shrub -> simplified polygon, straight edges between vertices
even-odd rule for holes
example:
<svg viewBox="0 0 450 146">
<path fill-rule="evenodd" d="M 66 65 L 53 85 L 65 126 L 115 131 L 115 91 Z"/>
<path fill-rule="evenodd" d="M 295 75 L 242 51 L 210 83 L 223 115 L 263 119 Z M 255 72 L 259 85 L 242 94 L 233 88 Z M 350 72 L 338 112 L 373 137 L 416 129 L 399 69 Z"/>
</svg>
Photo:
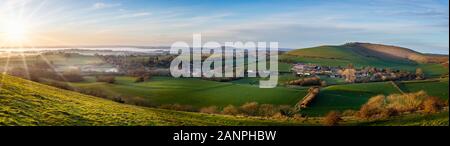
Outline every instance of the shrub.
<svg viewBox="0 0 450 146">
<path fill-rule="evenodd" d="M 181 111 L 187 111 L 192 112 L 196 110 L 190 105 L 186 105 L 174 104 L 165 104 L 160 106 L 159 107 L 159 108 L 164 109 L 172 110 Z"/>
<path fill-rule="evenodd" d="M 128 98 L 123 98 L 124 102 L 127 104 L 135 105 L 140 106 L 151 107 L 155 107 L 155 104 L 152 103 L 144 98 L 140 97 L 126 97 Z"/>
<path fill-rule="evenodd" d="M 424 101 L 428 96 L 425 91 L 420 91 L 416 93 L 400 94 L 394 94 L 387 97 L 387 101 L 388 103 L 387 108 L 390 108 L 395 109 L 400 112 L 413 112 L 419 110 Z"/>
<path fill-rule="evenodd" d="M 110 100 L 120 103 L 125 103 L 125 102 L 122 97 L 118 96 L 113 96 L 115 97 L 111 97 Z"/>
<path fill-rule="evenodd" d="M 263 116 L 272 116 L 278 112 L 278 111 L 274 105 L 268 104 L 263 104 L 259 106 L 258 115 Z"/>
<path fill-rule="evenodd" d="M 143 76 L 138 76 L 140 77 L 136 78 L 135 83 L 139 83 L 147 81 L 151 79 L 151 75 L 141 75 Z"/>
<path fill-rule="evenodd" d="M 425 100 L 423 104 L 423 109 L 425 113 L 435 113 L 439 111 L 444 105 L 445 107 L 445 103 L 440 99 L 436 97 L 429 97 L 426 99 Z"/>
<path fill-rule="evenodd" d="M 81 71 L 78 69 L 69 69 L 71 70 L 64 71 L 62 75 L 66 81 L 71 82 L 80 82 L 84 80 L 81 74 Z"/>
<path fill-rule="evenodd" d="M 241 111 L 245 114 L 250 116 L 254 116 L 257 115 L 259 106 L 257 102 L 249 102 L 251 103 L 246 103 L 240 107 Z"/>
<path fill-rule="evenodd" d="M 331 112 L 327 114 L 325 118 L 323 120 L 325 121 L 323 121 L 325 125 L 330 126 L 336 126 L 340 123 L 339 122 L 343 120 L 341 117 L 341 116 L 338 112 L 332 111 Z"/>
<path fill-rule="evenodd" d="M 112 84 L 116 83 L 114 82 L 116 81 L 114 76 L 97 76 L 96 79 L 97 82 L 104 82 Z"/>
<path fill-rule="evenodd" d="M 73 90 L 73 89 L 68 83 L 56 81 L 48 80 L 50 81 L 41 82 L 41 83 L 51 86 L 56 87 L 62 89 L 69 90 Z"/>
<path fill-rule="evenodd" d="M 283 115 L 284 116 L 291 117 L 294 113 L 295 115 L 295 109 L 288 105 L 280 105 L 278 108 L 279 113 Z"/>
<path fill-rule="evenodd" d="M 287 82 L 287 84 L 292 85 L 308 86 L 321 85 L 322 83 L 320 78 L 316 77 L 308 77 L 306 78 L 302 78 L 300 79 Z"/>
<path fill-rule="evenodd" d="M 363 105 L 357 115 L 362 118 L 385 118 L 396 115 L 400 113 L 409 112 L 415 112 L 420 110 L 426 107 L 428 112 L 434 112 L 439 109 L 440 106 L 443 105 L 437 98 L 429 98 L 425 91 L 421 91 L 416 93 L 400 94 L 393 94 L 387 97 L 382 95 L 376 96 L 371 98 L 367 103 Z"/>
<path fill-rule="evenodd" d="M 222 114 L 231 115 L 238 115 L 239 113 L 238 107 L 237 109 L 236 107 L 232 105 L 229 105 L 227 106 L 223 109 Z"/>
<path fill-rule="evenodd" d="M 144 77 L 140 76 L 142 77 L 138 77 L 135 81 L 135 83 L 140 83 L 145 81 Z"/>
<path fill-rule="evenodd" d="M 15 67 L 7 71 L 9 75 L 10 75 L 26 79 L 27 78 L 28 78 L 26 70 L 22 67 Z"/>
<path fill-rule="evenodd" d="M 288 118 L 288 117 L 279 112 L 275 114 L 272 116 L 272 118 L 282 120 L 287 120 Z"/>
<path fill-rule="evenodd" d="M 386 108 L 388 109 L 382 109 L 380 114 L 380 118 L 388 118 L 394 116 L 396 116 L 398 113 L 399 112 L 395 109 L 391 108 Z"/>
<path fill-rule="evenodd" d="M 345 110 L 342 114 L 342 116 L 353 116 L 357 115 L 358 111 L 352 110 Z"/>
<path fill-rule="evenodd" d="M 200 112 L 203 113 L 210 114 L 214 114 L 219 113 L 218 110 L 217 106 L 208 106 L 210 107 L 205 107 L 200 109 Z"/>
</svg>

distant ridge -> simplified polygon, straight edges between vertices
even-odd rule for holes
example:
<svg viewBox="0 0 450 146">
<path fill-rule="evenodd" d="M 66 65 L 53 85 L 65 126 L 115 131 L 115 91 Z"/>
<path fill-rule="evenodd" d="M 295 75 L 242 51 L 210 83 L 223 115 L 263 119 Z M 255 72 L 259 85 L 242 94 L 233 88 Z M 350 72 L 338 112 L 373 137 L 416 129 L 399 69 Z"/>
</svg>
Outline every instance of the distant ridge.
<svg viewBox="0 0 450 146">
<path fill-rule="evenodd" d="M 310 61 L 318 58 L 322 59 L 326 59 L 327 62 L 340 61 L 345 61 L 345 62 L 358 64 L 358 63 L 366 65 L 374 64 L 385 65 L 389 66 L 391 64 L 408 64 L 427 63 L 442 64 L 449 61 L 449 55 L 426 54 L 415 51 L 407 48 L 387 45 L 367 43 L 362 43 L 357 42 L 336 46 L 322 46 L 310 48 L 300 49 L 290 51 L 285 54 L 289 57 L 298 57 L 307 58 L 303 60 Z"/>
<path fill-rule="evenodd" d="M 391 57 L 395 58 L 406 59 L 420 63 L 443 63 L 449 60 L 449 59 L 448 55 L 426 54 L 421 53 L 407 48 L 395 46 L 378 44 L 366 43 L 361 43 L 358 42 L 354 43 L 349 43 L 342 46 L 345 46 L 351 48 L 358 49 L 363 53 L 369 53 L 375 55 L 379 55 L 379 57 Z"/>
</svg>

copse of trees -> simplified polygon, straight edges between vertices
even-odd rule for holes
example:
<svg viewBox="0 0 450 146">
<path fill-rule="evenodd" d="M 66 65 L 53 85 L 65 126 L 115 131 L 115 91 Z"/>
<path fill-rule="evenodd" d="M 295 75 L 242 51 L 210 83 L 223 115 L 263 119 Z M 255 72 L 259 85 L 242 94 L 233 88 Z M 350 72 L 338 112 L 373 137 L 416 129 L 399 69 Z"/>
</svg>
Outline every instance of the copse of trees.
<svg viewBox="0 0 450 146">
<path fill-rule="evenodd" d="M 237 115 L 246 116 L 250 116 L 271 117 L 289 117 L 293 116 L 295 112 L 293 108 L 291 106 L 287 105 L 278 105 L 278 106 L 270 104 L 260 104 L 256 102 L 248 102 L 238 107 L 231 105 L 224 107 L 221 112 L 217 106 L 212 106 L 201 108 L 199 111 L 203 113 L 214 114 L 218 114 L 231 115 L 235 116 Z"/>
<path fill-rule="evenodd" d="M 302 78 L 300 79 L 287 82 L 288 85 L 292 85 L 307 86 L 321 86 L 323 84 L 327 85 L 326 84 L 326 82 L 322 82 L 320 78 L 318 77 L 309 77 L 307 78 Z"/>
<path fill-rule="evenodd" d="M 96 76 L 96 81 L 99 82 L 103 82 L 113 84 L 116 82 L 115 76 L 109 76 L 99 75 L 101 76 Z"/>
<path fill-rule="evenodd" d="M 70 82 L 80 82 L 84 80 L 83 76 L 81 75 L 81 71 L 78 69 L 71 69 L 64 71 L 62 74 L 63 78 L 64 78 L 63 80 Z"/>
<path fill-rule="evenodd" d="M 340 113 L 335 111 L 332 111 L 330 112 L 324 117 L 323 122 L 326 126 L 335 126 L 339 125 L 339 122 L 343 121 L 343 120 Z"/>
<path fill-rule="evenodd" d="M 33 81 L 38 82 L 40 82 L 40 79 L 49 79 L 61 81 L 65 81 L 63 75 L 56 73 L 50 64 L 44 61 L 38 61 L 40 60 L 27 64 L 26 68 L 21 66 L 17 67 L 14 67 L 6 71 L 8 74 L 14 76 Z"/>
</svg>

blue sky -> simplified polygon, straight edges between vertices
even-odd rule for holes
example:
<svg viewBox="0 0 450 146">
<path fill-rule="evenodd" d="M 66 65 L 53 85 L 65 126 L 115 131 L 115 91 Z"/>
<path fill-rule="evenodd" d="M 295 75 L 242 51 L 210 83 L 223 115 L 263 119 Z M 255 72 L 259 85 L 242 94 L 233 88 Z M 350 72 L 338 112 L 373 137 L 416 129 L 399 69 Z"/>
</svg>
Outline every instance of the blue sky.
<svg viewBox="0 0 450 146">
<path fill-rule="evenodd" d="M 281 47 L 294 48 L 301 48 L 322 45 L 337 45 L 349 42 L 367 42 L 403 46 L 422 52 L 448 54 L 449 42 L 449 13 L 448 0 L 323 0 L 178 0 L 6 0 L 0 2 L 0 23 L 19 17 L 21 23 L 26 23 L 28 38 L 26 44 L 39 45 L 159 45 L 170 45 L 177 41 L 191 41 L 193 33 L 202 33 L 204 41 L 278 41 Z"/>
</svg>

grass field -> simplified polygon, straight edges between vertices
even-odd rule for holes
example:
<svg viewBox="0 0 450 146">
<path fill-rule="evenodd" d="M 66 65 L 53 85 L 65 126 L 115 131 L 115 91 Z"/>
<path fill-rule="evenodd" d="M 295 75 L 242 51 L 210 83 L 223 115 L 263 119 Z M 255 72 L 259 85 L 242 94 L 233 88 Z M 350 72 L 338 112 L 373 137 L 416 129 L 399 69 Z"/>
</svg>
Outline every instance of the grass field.
<svg viewBox="0 0 450 146">
<path fill-rule="evenodd" d="M 306 95 L 306 89 L 294 89 L 282 87 L 279 87 L 271 89 L 262 89 L 257 85 L 218 82 L 195 79 L 188 78 L 188 79 L 164 77 L 155 77 L 150 81 L 142 83 L 134 83 L 135 78 L 129 77 L 116 77 L 117 81 L 115 84 L 99 83 L 92 77 L 88 77 L 86 82 L 78 83 L 71 83 L 72 86 L 103 91 L 113 96 L 118 95 L 128 97 L 132 96 L 137 97 L 141 97 L 153 103 L 160 104 L 176 104 L 191 105 L 198 108 L 215 105 L 216 106 L 223 107 L 231 104 L 239 106 L 248 102 L 257 102 L 261 104 L 290 105 L 294 105 Z"/>
<path fill-rule="evenodd" d="M 179 79 L 163 77 L 154 77 L 151 81 L 142 83 L 134 83 L 134 78 L 128 77 L 117 77 L 117 84 L 97 83 L 93 77 L 88 77 L 86 81 L 82 83 L 72 83 L 73 86 L 95 90 L 101 90 L 113 96 L 136 97 L 141 97 L 157 105 L 166 104 L 172 104 L 176 103 L 186 105 L 191 105 L 196 108 L 206 107 L 211 105 L 222 107 L 229 105 L 239 106 L 247 102 L 257 102 L 263 104 L 286 105 L 294 105 L 305 96 L 307 92 L 307 88 L 294 88 L 280 87 L 272 89 L 261 89 L 256 85 L 246 84 L 250 79 L 244 81 L 238 80 L 231 83 L 226 83 L 193 79 Z M 358 110 L 360 106 L 367 102 L 369 98 L 381 94 L 385 95 L 401 93 L 391 82 L 377 82 L 375 83 L 347 84 L 341 85 L 333 85 L 322 89 L 318 97 L 309 107 L 301 112 L 309 116 L 322 116 L 332 110 L 344 111 L 347 110 Z M 433 92 L 435 89 L 424 89 L 432 95 L 442 93 L 440 92 Z M 441 85 L 436 85 L 436 89 L 447 90 Z M 407 90 L 404 92 L 416 92 L 416 90 Z"/>
<path fill-rule="evenodd" d="M 443 99 L 448 99 L 449 97 L 449 89 L 448 91 L 449 85 L 449 79 L 447 78 L 443 78 L 445 79 L 435 80 L 416 81 L 412 81 L 402 82 L 398 83 L 400 88 L 405 92 L 417 92 L 422 90 L 425 91 L 431 96 L 439 97 Z"/>
<path fill-rule="evenodd" d="M 340 85 L 330 86 L 322 89 L 318 97 L 311 103 L 310 107 L 302 111 L 302 113 L 312 116 L 320 116 L 324 115 L 328 112 L 333 110 L 337 111 L 354 110 L 358 110 L 363 104 L 367 102 L 369 98 L 380 94 L 387 95 L 395 93 L 401 93 L 391 83 L 387 82 L 381 82 L 377 83 L 368 83 L 358 84 Z"/>
<path fill-rule="evenodd" d="M 114 84 L 101 83 L 95 82 L 94 77 L 87 77 L 85 82 L 79 83 L 71 83 L 72 86 L 95 90 L 100 90 L 112 96 L 136 97 L 140 97 L 149 101 L 157 105 L 178 103 L 184 105 L 191 105 L 196 108 L 200 108 L 210 106 L 216 106 L 223 107 L 229 105 L 239 106 L 247 102 L 257 102 L 263 104 L 286 105 L 294 105 L 306 95 L 307 91 L 307 87 L 299 88 L 278 87 L 273 89 L 261 89 L 257 86 L 258 80 L 254 79 L 244 79 L 235 81 L 228 83 L 209 81 L 197 79 L 180 79 L 165 77 L 155 77 L 150 81 L 142 83 L 134 83 L 134 78 L 130 77 L 117 77 L 117 82 Z M 328 112 L 334 110 L 342 111 L 349 110 L 357 110 L 372 97 L 380 94 L 385 95 L 401 93 L 391 82 L 378 82 L 374 83 L 366 83 L 354 84 L 334 85 L 323 88 L 318 96 L 310 106 L 301 113 L 311 116 L 322 116 Z M 433 82 L 403 82 L 399 83 L 400 89 L 404 92 L 416 92 L 422 90 L 427 91 L 430 95 L 448 99 L 448 80 Z M 248 83 L 254 83 L 253 85 Z"/>
</svg>

